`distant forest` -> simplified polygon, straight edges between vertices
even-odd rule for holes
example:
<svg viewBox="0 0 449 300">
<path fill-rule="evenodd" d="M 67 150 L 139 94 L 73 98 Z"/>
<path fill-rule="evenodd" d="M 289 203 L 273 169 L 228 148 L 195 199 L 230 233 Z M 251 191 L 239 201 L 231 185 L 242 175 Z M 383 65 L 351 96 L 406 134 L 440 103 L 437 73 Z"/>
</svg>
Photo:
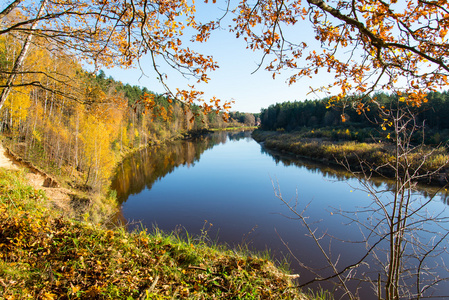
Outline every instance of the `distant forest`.
<svg viewBox="0 0 449 300">
<path fill-rule="evenodd" d="M 234 126 L 255 126 L 257 114 L 246 113 L 242 112 L 228 112 L 229 120 L 224 121 L 222 112 L 218 113 L 214 111 L 205 115 L 202 112 L 200 107 L 194 104 L 190 105 L 187 110 L 190 113 L 185 113 L 185 109 L 181 112 L 174 113 L 175 108 L 187 106 L 183 104 L 169 101 L 164 95 L 159 95 L 149 90 L 145 87 L 133 86 L 116 81 L 111 77 L 106 78 L 104 71 L 100 70 L 98 74 L 95 78 L 96 82 L 102 90 L 106 92 L 112 88 L 115 89 L 114 93 L 122 93 L 128 102 L 128 106 L 134 108 L 140 120 L 145 115 L 144 108 L 139 102 L 146 95 L 154 95 L 154 100 L 155 104 L 151 107 L 159 116 L 170 115 L 172 119 L 181 119 L 185 122 L 189 121 L 190 125 L 185 125 L 183 130 L 196 130 L 212 128 L 224 128 Z M 168 123 L 166 127 L 172 127 Z M 179 127 L 174 130 L 178 131 Z"/>
<path fill-rule="evenodd" d="M 173 108 L 179 106 L 184 106 L 179 103 L 172 104 L 164 95 L 159 95 L 149 90 L 145 87 L 133 86 L 115 81 L 112 77 L 106 78 L 104 71 L 100 70 L 98 75 L 95 80 L 101 88 L 102 90 L 106 91 L 111 88 L 115 88 L 115 92 L 119 93 L 123 93 L 128 102 L 128 107 L 137 107 L 135 112 L 139 112 L 139 118 L 142 118 L 144 114 L 144 107 L 138 103 L 145 95 L 154 95 L 155 106 L 152 108 L 159 107 L 157 110 L 160 114 L 162 108 L 162 113 L 171 111 L 172 119 L 180 118 L 187 122 L 187 116 L 192 124 L 188 126 L 184 126 L 183 130 L 196 130 L 212 128 L 213 129 L 223 128 L 235 126 L 255 126 L 256 124 L 258 114 L 247 113 L 234 111 L 228 113 L 229 119 L 225 122 L 222 112 L 218 113 L 214 111 L 205 115 L 201 113 L 201 107 L 194 104 L 189 106 L 190 113 L 184 115 L 178 114 L 173 115 Z M 191 117 L 195 115 L 195 119 Z M 166 127 L 170 127 L 169 123 Z"/>
<path fill-rule="evenodd" d="M 354 108 L 350 106 L 344 108 L 338 105 L 329 106 L 330 97 L 319 100 L 311 100 L 279 103 L 272 105 L 265 109 L 262 109 L 260 116 L 261 123 L 259 127 L 263 130 L 297 131 L 306 128 L 322 128 L 326 127 L 339 128 L 368 129 L 372 128 L 377 130 L 382 122 L 382 118 L 377 105 L 372 103 L 371 99 L 365 99 L 364 104 L 370 109 L 360 113 Z M 419 107 L 414 107 L 410 108 L 416 113 L 416 120 L 418 125 L 422 125 L 428 136 L 428 142 L 433 143 L 437 143 L 441 142 L 441 135 L 449 136 L 449 92 L 433 92 L 428 94 L 426 103 Z M 385 107 L 395 107 L 398 102 L 398 96 L 379 93 L 372 97 L 376 97 L 376 101 Z M 346 98 L 344 102 L 350 102 L 351 98 Z M 342 121 L 342 115 L 344 115 L 345 122 Z"/>
</svg>

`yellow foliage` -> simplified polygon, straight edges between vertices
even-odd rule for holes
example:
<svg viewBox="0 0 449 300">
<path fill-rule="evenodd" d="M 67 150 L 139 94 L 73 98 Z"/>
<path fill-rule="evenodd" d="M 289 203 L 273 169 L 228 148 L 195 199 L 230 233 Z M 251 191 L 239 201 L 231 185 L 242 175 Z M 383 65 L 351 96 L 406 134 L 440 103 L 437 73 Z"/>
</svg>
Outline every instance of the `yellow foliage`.
<svg viewBox="0 0 449 300">
<path fill-rule="evenodd" d="M 127 128 L 126 126 L 122 126 L 121 129 L 121 137 L 120 135 L 121 142 L 123 146 L 128 147 L 129 145 L 129 139 L 128 135 Z"/>
<path fill-rule="evenodd" d="M 42 140 L 42 135 L 39 131 L 35 130 L 33 130 L 32 134 L 35 139 L 39 142 L 43 141 Z"/>
<path fill-rule="evenodd" d="M 111 129 L 102 122 L 101 122 L 93 116 L 89 115 L 82 120 L 81 132 L 81 136 L 84 146 L 83 150 L 85 159 L 91 176 L 92 185 L 101 188 L 103 183 L 110 177 L 113 166 L 115 162 L 114 156 L 111 149 L 112 139 L 113 141 Z"/>
<path fill-rule="evenodd" d="M 13 121 L 13 126 L 17 124 L 26 119 L 31 102 L 29 94 L 29 89 L 24 87 L 20 88 L 17 88 L 13 90 L 5 102 L 4 107 L 9 110 L 11 120 Z"/>
</svg>

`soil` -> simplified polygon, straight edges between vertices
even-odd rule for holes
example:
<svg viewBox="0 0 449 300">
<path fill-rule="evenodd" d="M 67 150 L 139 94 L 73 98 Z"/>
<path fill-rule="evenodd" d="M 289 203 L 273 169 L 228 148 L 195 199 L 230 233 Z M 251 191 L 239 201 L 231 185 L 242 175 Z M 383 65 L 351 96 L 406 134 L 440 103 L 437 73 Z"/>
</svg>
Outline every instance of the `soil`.
<svg viewBox="0 0 449 300">
<path fill-rule="evenodd" d="M 28 173 L 26 175 L 30 185 L 37 189 L 44 190 L 51 204 L 58 209 L 66 213 L 70 213 L 72 209 L 70 203 L 71 199 L 70 194 L 73 194 L 70 190 L 60 187 L 44 187 L 44 182 L 46 178 L 44 175 L 34 172 L 25 167 L 22 166 L 14 161 L 14 159 L 8 155 L 6 150 L 0 142 L 0 167 L 14 170 L 27 169 Z"/>
</svg>

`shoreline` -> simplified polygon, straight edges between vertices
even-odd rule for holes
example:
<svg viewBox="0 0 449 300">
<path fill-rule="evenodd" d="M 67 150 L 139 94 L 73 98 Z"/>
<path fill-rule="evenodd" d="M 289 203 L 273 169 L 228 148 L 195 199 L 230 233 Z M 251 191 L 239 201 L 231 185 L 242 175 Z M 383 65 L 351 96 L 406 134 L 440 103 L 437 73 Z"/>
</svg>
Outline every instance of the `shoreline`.
<svg viewBox="0 0 449 300">
<path fill-rule="evenodd" d="M 350 172 L 367 177 L 374 175 L 385 177 L 391 179 L 395 177 L 394 171 L 390 166 L 394 158 L 389 145 L 381 143 L 362 143 L 354 141 L 333 141 L 328 139 L 314 138 L 305 138 L 298 133 L 292 132 L 289 133 L 257 130 L 252 133 L 253 138 L 267 149 L 276 151 L 293 158 L 303 158 L 325 164 L 343 168 Z M 448 163 L 448 153 L 442 154 L 438 148 L 435 157 L 428 158 L 442 163 L 439 165 L 430 160 L 429 163 L 424 165 L 423 173 L 436 173 L 429 176 L 422 176 L 417 178 L 416 182 L 423 184 L 442 187 L 448 184 L 448 176 L 449 172 Z M 415 165 L 419 165 L 420 158 L 418 153 L 412 158 Z M 418 175 L 426 175 L 422 173 Z"/>
</svg>

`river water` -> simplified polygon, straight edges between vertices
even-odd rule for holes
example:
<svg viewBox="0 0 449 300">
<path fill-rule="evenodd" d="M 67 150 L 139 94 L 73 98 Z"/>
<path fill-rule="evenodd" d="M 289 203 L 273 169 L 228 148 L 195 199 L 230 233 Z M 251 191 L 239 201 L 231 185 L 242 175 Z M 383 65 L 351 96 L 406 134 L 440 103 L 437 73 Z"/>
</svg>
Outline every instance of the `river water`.
<svg viewBox="0 0 449 300">
<path fill-rule="evenodd" d="M 381 227 L 374 227 L 378 220 L 370 205 L 373 201 L 372 192 L 366 190 L 360 182 L 343 169 L 303 160 L 293 160 L 265 149 L 251 138 L 251 132 L 217 132 L 193 141 L 180 141 L 145 149 L 128 158 L 118 169 L 112 187 L 116 192 L 121 205 L 120 219 L 127 224 L 129 230 L 144 227 L 151 229 L 155 226 L 164 231 L 176 231 L 194 236 L 206 231 L 212 241 L 235 247 L 242 244 L 254 251 L 269 251 L 272 256 L 279 261 L 287 259 L 293 272 L 301 274 L 298 284 L 304 284 L 314 277 L 313 272 L 303 269 L 302 264 L 314 269 L 322 275 L 331 274 L 323 256 L 303 224 L 275 194 L 274 188 L 281 190 L 282 198 L 307 218 L 307 222 L 321 240 L 323 247 L 340 270 L 347 265 L 357 262 L 366 252 L 366 245 L 363 241 L 371 229 L 380 233 Z M 426 218 L 447 217 L 447 194 L 439 193 L 419 216 Z M 445 251 L 426 256 L 426 261 L 440 277 L 449 277 L 448 273 L 442 265 L 449 257 Z M 350 289 L 359 288 L 362 299 L 375 299 L 370 285 L 354 282 Z M 357 273 L 354 277 L 361 276 L 364 271 L 376 279 L 380 266 L 372 259 L 368 259 L 369 265 Z M 428 294 L 449 295 L 449 283 L 443 282 L 429 290 Z M 412 197 L 417 201 L 425 202 L 436 189 L 423 188 Z M 437 244 L 438 236 L 413 233 L 414 238 L 421 236 L 421 243 Z M 443 234 L 447 231 L 441 222 L 434 225 L 423 225 L 425 230 Z M 374 180 L 371 185 L 380 190 L 390 190 L 388 182 Z M 379 249 L 374 252 L 381 261 L 385 254 Z M 384 192 L 381 199 L 388 199 L 389 193 Z M 444 240 L 438 245 L 446 247 L 448 242 Z M 369 243 L 374 244 L 375 238 L 372 234 Z M 407 282 L 411 289 L 416 289 L 411 282 Z M 322 285 L 327 289 L 332 289 L 332 285 Z M 412 257 L 409 263 L 417 264 Z M 423 272 L 422 277 L 428 276 Z"/>
</svg>

